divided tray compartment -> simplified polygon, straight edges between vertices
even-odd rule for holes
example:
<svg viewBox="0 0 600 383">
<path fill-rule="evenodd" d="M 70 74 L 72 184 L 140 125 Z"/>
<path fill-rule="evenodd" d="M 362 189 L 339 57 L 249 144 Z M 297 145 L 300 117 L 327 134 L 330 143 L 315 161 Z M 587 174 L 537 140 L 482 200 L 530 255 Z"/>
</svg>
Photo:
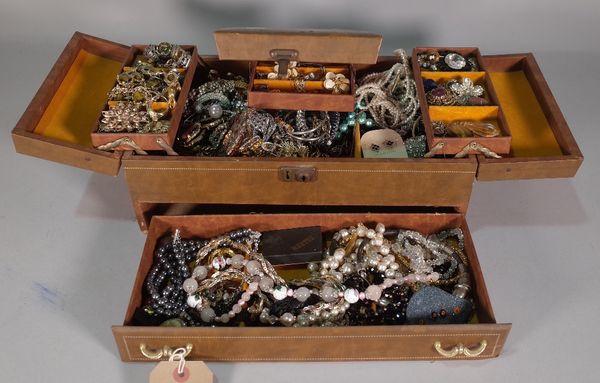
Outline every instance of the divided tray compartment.
<svg viewBox="0 0 600 383">
<path fill-rule="evenodd" d="M 188 360 L 219 361 L 330 361 L 353 360 L 401 360 L 476 359 L 496 357 L 501 351 L 511 327 L 511 324 L 496 322 L 476 253 L 464 216 L 460 214 L 413 214 L 330 213 L 326 214 L 261 214 L 241 215 L 157 216 L 152 219 L 123 326 L 113 326 L 113 332 L 123 361 L 150 361 L 167 358 L 170 351 L 183 346 L 189 350 Z M 352 326 L 303 328 L 269 327 L 191 327 L 175 328 L 136 326 L 131 324 L 135 309 L 142 305 L 145 279 L 152 266 L 156 244 L 161 237 L 172 234 L 175 229 L 180 229 L 183 238 L 196 237 L 208 238 L 241 227 L 248 227 L 261 231 L 321 225 L 322 231 L 333 231 L 359 222 L 368 223 L 382 222 L 388 227 L 412 229 L 428 234 L 451 228 L 461 227 L 465 237 L 465 253 L 468 258 L 472 279 L 472 295 L 475 302 L 477 323 L 449 325 Z M 465 348 L 474 351 L 465 353 Z"/>
<path fill-rule="evenodd" d="M 324 64 L 323 67 L 344 67 L 350 82 L 350 91 L 346 94 L 334 94 L 323 92 L 315 92 L 311 90 L 314 84 L 321 81 L 305 81 L 306 92 L 299 92 L 294 90 L 286 91 L 281 91 L 261 90 L 258 84 L 262 84 L 273 81 L 287 81 L 285 80 L 259 80 L 257 85 L 257 67 L 266 63 L 261 63 L 253 62 L 251 70 L 248 91 L 248 106 L 259 109 L 307 110 L 312 111 L 347 112 L 353 112 L 355 105 L 355 71 L 352 64 Z"/>
<path fill-rule="evenodd" d="M 154 151 L 164 151 L 165 144 L 172 149 L 177 134 L 187 98 L 198 63 L 198 56 L 197 47 L 190 45 L 182 45 L 181 47 L 186 51 L 191 54 L 191 59 L 185 73 L 181 88 L 176 98 L 176 104 L 174 109 L 169 111 L 169 130 L 164 133 L 143 133 L 121 132 L 98 132 L 99 124 L 103 114 L 99 113 L 95 128 L 91 134 L 92 143 L 96 147 L 112 143 L 122 138 L 127 137 L 143 150 Z M 120 73 L 128 66 L 132 64 L 136 56 L 142 54 L 147 45 L 132 45 L 122 67 Z M 115 150 L 130 150 L 133 148 L 127 145 L 122 145 Z M 108 109 L 109 102 L 107 98 L 103 111 Z M 112 85 L 116 84 L 116 80 Z"/>
<path fill-rule="evenodd" d="M 413 50 L 412 59 L 413 71 L 420 103 L 423 121 L 429 149 L 436 148 L 435 155 L 454 155 L 462 151 L 472 142 L 476 142 L 500 155 L 510 153 L 511 134 L 506 122 L 492 83 L 488 75 L 481 55 L 478 48 L 430 47 L 418 47 Z M 452 80 L 460 81 L 465 78 L 471 79 L 475 85 L 481 85 L 484 89 L 483 97 L 488 101 L 489 105 L 483 106 L 447 106 L 429 105 L 427 100 L 423 80 L 429 80 L 446 82 Z M 433 51 L 438 52 L 445 51 L 456 52 L 466 58 L 470 56 L 475 58 L 478 64 L 478 71 L 430 71 L 422 69 L 418 61 L 419 54 Z M 447 123 L 457 121 L 491 121 L 502 131 L 498 137 L 460 137 L 435 135 L 432 124 L 435 120 Z M 465 154 L 480 154 L 475 150 L 468 150 Z"/>
</svg>

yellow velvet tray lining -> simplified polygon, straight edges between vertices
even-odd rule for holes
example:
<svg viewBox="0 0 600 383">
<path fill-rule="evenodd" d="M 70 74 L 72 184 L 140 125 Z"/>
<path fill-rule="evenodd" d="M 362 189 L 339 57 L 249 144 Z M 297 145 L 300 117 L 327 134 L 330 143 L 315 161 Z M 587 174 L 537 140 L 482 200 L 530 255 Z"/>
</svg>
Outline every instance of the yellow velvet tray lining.
<svg viewBox="0 0 600 383">
<path fill-rule="evenodd" d="M 519 70 L 507 72 L 488 72 L 512 136 L 511 145 L 513 157 L 530 157 L 561 156 L 562 152 L 551 128 L 524 72 Z"/>
<path fill-rule="evenodd" d="M 100 113 L 106 102 L 107 94 L 114 84 L 117 75 L 121 69 L 121 62 L 102 57 L 81 49 L 68 72 L 34 130 L 36 134 L 74 144 L 92 147 L 90 132 L 94 129 Z"/>
</svg>

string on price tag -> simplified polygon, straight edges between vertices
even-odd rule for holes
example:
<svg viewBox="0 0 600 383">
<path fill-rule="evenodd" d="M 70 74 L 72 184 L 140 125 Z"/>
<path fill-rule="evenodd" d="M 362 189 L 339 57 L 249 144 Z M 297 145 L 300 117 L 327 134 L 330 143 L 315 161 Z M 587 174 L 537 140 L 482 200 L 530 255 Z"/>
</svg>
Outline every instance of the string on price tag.
<svg viewBox="0 0 600 383">
<path fill-rule="evenodd" d="M 208 368 L 204 362 L 198 361 L 186 361 L 185 357 L 186 353 L 186 349 L 182 348 L 178 348 L 172 352 L 168 361 L 161 361 L 152 371 L 150 375 L 149 383 L 214 383 L 215 379 L 212 371 Z"/>
</svg>

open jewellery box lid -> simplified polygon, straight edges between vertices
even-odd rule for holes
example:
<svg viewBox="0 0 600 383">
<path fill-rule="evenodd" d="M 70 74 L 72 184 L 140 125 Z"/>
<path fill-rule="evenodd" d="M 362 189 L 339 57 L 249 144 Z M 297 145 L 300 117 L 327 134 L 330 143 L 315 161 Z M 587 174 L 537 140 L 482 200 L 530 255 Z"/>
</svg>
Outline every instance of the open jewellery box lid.
<svg viewBox="0 0 600 383">
<path fill-rule="evenodd" d="M 367 32 L 338 30 L 279 30 L 259 28 L 238 28 L 236 29 L 221 29 L 214 32 L 215 39 L 219 58 L 223 60 L 272 61 L 277 58 L 277 52 L 294 52 L 295 56 L 290 58 L 294 61 L 307 62 L 349 64 L 373 64 L 377 62 L 382 39 L 381 35 Z"/>
</svg>

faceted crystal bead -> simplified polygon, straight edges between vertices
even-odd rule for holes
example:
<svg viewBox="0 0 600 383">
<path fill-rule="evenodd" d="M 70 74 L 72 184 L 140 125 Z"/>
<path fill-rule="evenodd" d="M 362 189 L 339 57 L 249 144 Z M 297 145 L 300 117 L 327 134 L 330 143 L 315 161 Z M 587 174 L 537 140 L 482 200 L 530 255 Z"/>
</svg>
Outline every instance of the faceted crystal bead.
<svg viewBox="0 0 600 383">
<path fill-rule="evenodd" d="M 220 270 L 224 268 L 227 264 L 225 258 L 221 256 L 218 256 L 213 259 L 211 264 L 214 270 Z"/>
</svg>

